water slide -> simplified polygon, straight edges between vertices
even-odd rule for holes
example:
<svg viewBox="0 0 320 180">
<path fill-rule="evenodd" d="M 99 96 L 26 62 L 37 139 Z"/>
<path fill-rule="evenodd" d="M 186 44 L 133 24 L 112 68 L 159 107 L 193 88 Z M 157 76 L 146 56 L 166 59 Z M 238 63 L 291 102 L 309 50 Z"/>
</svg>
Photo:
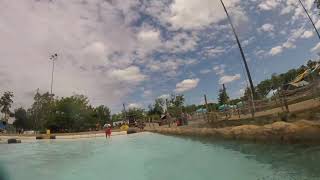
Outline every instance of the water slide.
<svg viewBox="0 0 320 180">
<path fill-rule="evenodd" d="M 291 82 L 288 84 L 295 84 L 301 81 L 306 77 L 318 70 L 320 70 L 320 63 L 317 63 L 312 69 L 308 69 L 303 72 L 303 73 L 299 75 Z M 320 75 L 320 72 L 319 73 Z"/>
</svg>

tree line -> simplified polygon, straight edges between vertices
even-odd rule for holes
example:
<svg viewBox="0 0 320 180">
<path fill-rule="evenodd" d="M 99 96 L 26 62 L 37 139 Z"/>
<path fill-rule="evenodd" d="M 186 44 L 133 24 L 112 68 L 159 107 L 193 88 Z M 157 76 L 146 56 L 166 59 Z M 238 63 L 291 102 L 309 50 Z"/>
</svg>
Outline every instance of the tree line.
<svg viewBox="0 0 320 180">
<path fill-rule="evenodd" d="M 299 75 L 306 71 L 307 69 L 311 69 L 319 62 L 317 61 L 312 60 L 308 60 L 306 65 L 301 65 L 299 68 L 295 68 L 291 69 L 284 73 L 279 74 L 275 74 L 275 73 L 271 75 L 271 78 L 266 79 L 262 81 L 255 86 L 255 95 L 254 99 L 259 100 L 266 98 L 266 97 L 270 91 L 271 90 L 275 90 L 281 88 L 291 82 Z M 243 100 L 249 100 L 250 98 L 250 90 L 248 87 L 245 91 L 244 96 L 240 98 Z M 306 81 L 311 82 L 315 79 L 317 75 L 315 74 L 311 74 L 311 75 L 305 78 Z"/>
<path fill-rule="evenodd" d="M 37 92 L 34 97 L 34 101 L 30 108 L 26 109 L 22 107 L 14 110 L 14 112 L 10 112 L 10 108 L 13 101 L 13 92 L 6 92 L 2 95 L 0 103 L 1 112 L 5 114 L 5 118 L 4 121 L 7 121 L 9 115 L 15 117 L 14 126 L 19 129 L 44 131 L 45 129 L 49 129 L 53 132 L 73 132 L 86 131 L 96 129 L 98 129 L 106 123 L 111 121 L 111 113 L 108 107 L 103 105 L 96 107 L 90 105 L 87 97 L 83 95 L 75 95 L 67 97 L 58 98 L 47 92 L 42 94 Z"/>
</svg>

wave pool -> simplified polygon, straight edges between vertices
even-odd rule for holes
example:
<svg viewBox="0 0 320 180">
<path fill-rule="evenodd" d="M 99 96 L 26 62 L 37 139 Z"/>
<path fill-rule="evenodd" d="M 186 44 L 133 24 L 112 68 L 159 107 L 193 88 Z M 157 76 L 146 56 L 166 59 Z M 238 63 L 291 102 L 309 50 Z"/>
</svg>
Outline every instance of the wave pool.
<svg viewBox="0 0 320 180">
<path fill-rule="evenodd" d="M 214 141 L 203 139 L 193 139 L 174 137 L 148 133 L 141 133 L 128 136 L 116 136 L 109 140 L 102 138 L 93 139 L 38 141 L 20 144 L 0 145 L 0 166 L 1 180 L 19 180 L 23 179 L 42 180 L 99 180 L 103 179 L 114 180 L 220 180 L 304 180 L 320 179 L 320 146 L 311 147 L 299 145 L 273 145 L 251 144 L 242 142 L 220 141 Z"/>
</svg>

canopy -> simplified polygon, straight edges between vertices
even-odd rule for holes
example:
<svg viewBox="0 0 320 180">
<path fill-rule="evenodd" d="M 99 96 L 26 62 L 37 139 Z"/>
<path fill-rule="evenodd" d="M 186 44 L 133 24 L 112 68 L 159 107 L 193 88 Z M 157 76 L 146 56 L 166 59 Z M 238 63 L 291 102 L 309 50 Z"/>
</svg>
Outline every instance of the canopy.
<svg viewBox="0 0 320 180">
<path fill-rule="evenodd" d="M 308 69 L 301 74 L 296 77 L 290 84 L 292 83 L 296 83 L 300 81 L 301 81 L 310 74 L 311 74 L 312 71 L 309 69 Z"/>
<path fill-rule="evenodd" d="M 207 109 L 203 108 L 201 108 L 195 111 L 198 113 L 206 113 L 207 111 Z"/>
<path fill-rule="evenodd" d="M 0 121 L 0 129 L 5 129 L 6 128 L 6 124 L 5 126 L 6 123 L 4 121 Z"/>
<path fill-rule="evenodd" d="M 270 98 L 274 96 L 274 94 L 275 94 L 279 91 L 277 89 L 275 90 L 271 89 L 267 95 L 265 96 L 268 98 Z"/>
<path fill-rule="evenodd" d="M 243 107 L 243 105 L 244 105 L 242 101 L 240 102 L 239 102 L 235 105 L 238 107 Z"/>
<path fill-rule="evenodd" d="M 289 83 L 289 84 L 295 87 L 301 87 L 305 86 L 309 84 L 307 81 L 298 81 L 300 82 L 297 82 L 293 83 L 295 82 Z"/>
</svg>

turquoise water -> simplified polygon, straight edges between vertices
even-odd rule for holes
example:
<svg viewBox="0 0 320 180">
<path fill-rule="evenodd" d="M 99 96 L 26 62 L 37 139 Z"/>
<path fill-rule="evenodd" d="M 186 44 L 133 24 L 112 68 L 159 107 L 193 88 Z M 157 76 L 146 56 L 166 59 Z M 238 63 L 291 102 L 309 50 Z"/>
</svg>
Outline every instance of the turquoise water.
<svg viewBox="0 0 320 180">
<path fill-rule="evenodd" d="M 2 167 L 2 177 L 6 176 L 5 180 L 19 180 L 23 179 L 32 180 L 98 180 L 102 179 L 117 180 L 214 180 L 287 180 L 320 179 L 320 147 L 291 146 L 285 145 L 267 145 L 217 141 L 213 141 L 202 139 L 192 139 L 173 137 L 147 133 L 125 136 L 117 136 L 108 141 L 103 138 L 71 141 L 40 141 L 29 143 L 6 145 L 0 145 L 0 160 Z"/>
</svg>

